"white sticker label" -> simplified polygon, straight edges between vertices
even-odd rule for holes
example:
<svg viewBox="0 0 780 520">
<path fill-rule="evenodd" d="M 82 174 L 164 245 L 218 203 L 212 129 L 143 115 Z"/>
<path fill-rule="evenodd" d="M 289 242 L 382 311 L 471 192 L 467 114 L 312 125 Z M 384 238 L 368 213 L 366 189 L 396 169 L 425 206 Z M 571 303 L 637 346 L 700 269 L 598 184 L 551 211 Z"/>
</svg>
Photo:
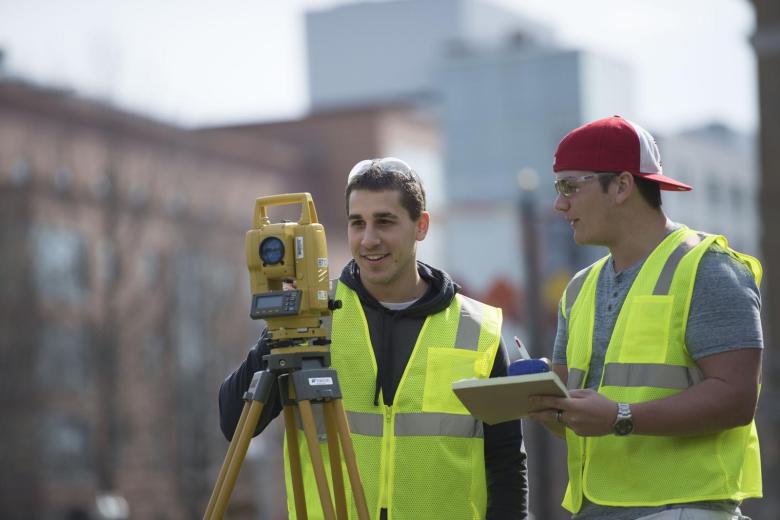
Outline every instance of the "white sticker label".
<svg viewBox="0 0 780 520">
<path fill-rule="evenodd" d="M 308 378 L 308 383 L 312 386 L 332 385 L 333 381 L 331 377 L 317 377 L 315 378 Z"/>
<path fill-rule="evenodd" d="M 329 292 L 320 290 L 317 294 L 318 294 L 318 300 L 324 301 L 328 299 L 328 293 Z"/>
<path fill-rule="evenodd" d="M 327 268 L 328 266 L 328 259 L 326 258 L 318 258 L 317 262 L 319 268 Z"/>
<path fill-rule="evenodd" d="M 304 237 L 302 236 L 296 236 L 295 239 L 296 258 L 301 260 L 304 256 Z"/>
</svg>

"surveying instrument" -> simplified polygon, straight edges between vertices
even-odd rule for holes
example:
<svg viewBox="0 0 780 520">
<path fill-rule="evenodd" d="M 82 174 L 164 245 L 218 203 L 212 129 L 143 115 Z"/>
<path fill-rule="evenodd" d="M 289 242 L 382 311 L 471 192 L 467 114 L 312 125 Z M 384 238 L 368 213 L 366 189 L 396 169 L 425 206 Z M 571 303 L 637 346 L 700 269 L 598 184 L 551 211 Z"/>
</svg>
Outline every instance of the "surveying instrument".
<svg viewBox="0 0 780 520">
<path fill-rule="evenodd" d="M 206 510 L 203 520 L 222 519 L 263 407 L 275 389 L 279 391 L 283 408 L 286 439 L 297 519 L 307 520 L 306 504 L 298 439 L 298 427 L 294 408 L 298 408 L 325 520 L 346 519 L 348 514 L 341 459 L 342 451 L 359 518 L 369 520 L 369 515 L 336 373 L 330 366 L 328 329 L 322 323 L 341 303 L 330 298 L 325 230 L 318 221 L 313 199 L 309 193 L 296 193 L 256 198 L 252 228 L 246 234 L 245 247 L 252 294 L 250 317 L 254 319 L 266 319 L 271 351 L 263 358 L 267 363 L 267 369 L 256 372 L 244 397 L 245 403 Z M 316 429 L 312 403 L 321 403 L 324 415 L 335 504 L 332 499 Z M 272 223 L 267 213 L 267 207 L 300 203 L 302 209 L 299 222 Z"/>
</svg>

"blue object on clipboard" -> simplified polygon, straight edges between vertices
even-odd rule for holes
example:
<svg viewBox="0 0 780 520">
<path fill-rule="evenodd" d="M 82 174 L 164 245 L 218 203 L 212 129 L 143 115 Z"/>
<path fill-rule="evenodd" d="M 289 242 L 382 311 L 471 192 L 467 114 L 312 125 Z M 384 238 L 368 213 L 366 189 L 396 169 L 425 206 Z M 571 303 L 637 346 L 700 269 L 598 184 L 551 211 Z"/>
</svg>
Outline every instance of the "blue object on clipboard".
<svg viewBox="0 0 780 520">
<path fill-rule="evenodd" d="M 508 370 L 508 376 L 548 372 L 550 368 L 548 364 L 540 359 L 531 359 L 527 349 L 519 338 L 515 335 L 514 341 L 519 353 L 521 359 L 516 360 L 509 365 Z"/>
<path fill-rule="evenodd" d="M 508 370 L 508 376 L 548 372 L 550 369 L 549 365 L 544 361 L 539 359 L 523 359 L 510 363 Z"/>
</svg>

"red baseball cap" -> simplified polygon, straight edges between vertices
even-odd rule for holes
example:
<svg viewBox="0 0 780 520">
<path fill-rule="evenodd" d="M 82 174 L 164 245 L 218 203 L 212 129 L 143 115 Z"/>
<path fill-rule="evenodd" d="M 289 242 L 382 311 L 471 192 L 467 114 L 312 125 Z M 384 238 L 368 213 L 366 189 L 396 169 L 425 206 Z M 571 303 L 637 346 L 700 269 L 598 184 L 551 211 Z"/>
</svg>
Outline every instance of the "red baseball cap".
<svg viewBox="0 0 780 520">
<path fill-rule="evenodd" d="M 620 172 L 627 171 L 636 176 L 658 183 L 661 190 L 676 191 L 690 191 L 693 187 L 663 175 L 658 148 L 652 135 L 642 127 L 617 115 L 586 124 L 569 132 L 560 142 L 555 153 L 553 169 L 556 172 L 567 170 L 579 170 L 599 172 Z"/>
</svg>

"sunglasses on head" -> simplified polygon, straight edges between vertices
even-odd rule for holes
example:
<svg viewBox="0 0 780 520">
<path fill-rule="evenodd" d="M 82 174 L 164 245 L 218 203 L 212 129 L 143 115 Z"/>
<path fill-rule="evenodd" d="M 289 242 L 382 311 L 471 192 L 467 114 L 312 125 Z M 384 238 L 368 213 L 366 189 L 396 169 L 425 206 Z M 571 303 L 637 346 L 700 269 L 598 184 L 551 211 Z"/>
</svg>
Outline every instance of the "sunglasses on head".
<svg viewBox="0 0 780 520">
<path fill-rule="evenodd" d="M 557 193 L 564 197 L 569 197 L 579 191 L 581 186 L 592 179 L 607 175 L 615 176 L 618 173 L 610 172 L 598 172 L 578 177 L 565 177 L 554 180 L 554 186 Z"/>
<path fill-rule="evenodd" d="M 380 159 L 369 159 L 358 162 L 351 170 L 348 176 L 348 182 L 354 178 L 360 176 L 373 169 L 377 168 L 385 172 L 391 172 L 400 173 L 406 175 L 413 175 L 413 170 L 407 163 L 402 160 L 392 157 L 387 157 Z"/>
</svg>

